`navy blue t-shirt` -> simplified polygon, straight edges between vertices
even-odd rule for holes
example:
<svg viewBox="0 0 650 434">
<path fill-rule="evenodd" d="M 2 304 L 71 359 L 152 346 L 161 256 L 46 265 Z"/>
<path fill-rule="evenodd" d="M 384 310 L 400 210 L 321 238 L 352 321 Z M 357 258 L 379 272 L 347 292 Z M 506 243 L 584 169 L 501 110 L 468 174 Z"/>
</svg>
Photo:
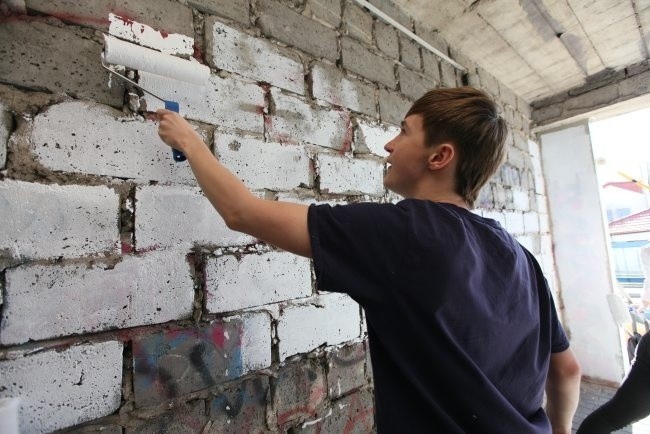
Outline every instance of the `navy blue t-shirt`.
<svg viewBox="0 0 650 434">
<path fill-rule="evenodd" d="M 550 424 L 541 406 L 551 352 L 559 352 L 568 348 L 569 343 L 558 319 L 548 286 L 534 257 L 497 223 L 450 204 L 408 199 L 395 204 L 362 203 L 341 206 L 313 205 L 309 207 L 308 222 L 318 289 L 347 293 L 363 307 L 366 315 L 374 380 L 377 426 L 380 433 L 550 433 Z"/>
</svg>

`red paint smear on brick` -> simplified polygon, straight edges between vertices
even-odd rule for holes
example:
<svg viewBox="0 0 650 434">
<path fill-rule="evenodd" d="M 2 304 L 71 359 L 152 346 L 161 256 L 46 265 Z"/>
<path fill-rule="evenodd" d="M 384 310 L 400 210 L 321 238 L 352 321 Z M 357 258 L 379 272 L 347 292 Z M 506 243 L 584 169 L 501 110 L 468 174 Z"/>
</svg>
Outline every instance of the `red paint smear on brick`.
<svg viewBox="0 0 650 434">
<path fill-rule="evenodd" d="M 159 246 L 161 245 L 155 244 L 154 245 L 136 249 L 137 252 L 140 253 L 144 253 L 157 250 L 161 247 Z"/>
<path fill-rule="evenodd" d="M 256 111 L 255 109 L 256 114 L 264 115 L 264 106 L 256 106 Z"/>
<path fill-rule="evenodd" d="M 261 83 L 260 85 L 265 92 L 269 92 L 271 87 L 271 85 L 267 83 Z"/>
<path fill-rule="evenodd" d="M 169 35 L 169 33 L 163 30 L 159 30 L 159 32 L 163 38 L 164 39 L 166 39 Z"/>
<path fill-rule="evenodd" d="M 223 349 L 224 347 L 225 341 L 224 326 L 220 324 L 215 326 L 214 326 L 211 332 L 211 340 L 218 348 Z"/>
<path fill-rule="evenodd" d="M 193 52 L 192 57 L 199 61 L 199 62 L 203 64 L 204 62 L 203 57 L 203 53 L 200 47 L 198 47 L 195 43 L 193 46 Z"/>
<path fill-rule="evenodd" d="M 339 114 L 344 121 L 346 125 L 345 126 L 345 132 L 340 152 L 341 155 L 346 153 L 351 149 L 353 138 L 353 132 L 351 118 L 349 113 L 345 111 L 340 111 Z"/>
<path fill-rule="evenodd" d="M 93 26 L 91 25 L 104 28 L 108 28 L 110 21 L 106 18 L 102 18 L 84 17 L 72 14 L 58 13 L 52 13 L 48 16 L 56 18 L 62 21 L 80 25 Z M 11 14 L 0 16 L 0 24 L 19 22 L 47 22 L 47 16 L 32 16 L 21 14 Z"/>
<path fill-rule="evenodd" d="M 133 253 L 134 249 L 132 244 L 127 242 L 122 242 L 121 245 L 121 252 L 122 254 L 126 254 Z"/>
<path fill-rule="evenodd" d="M 365 425 L 368 423 L 369 424 L 368 428 L 371 428 L 373 423 L 373 419 L 365 420 L 373 415 L 373 408 L 367 408 L 362 410 L 357 410 L 353 417 L 349 419 L 344 428 L 343 431 L 344 434 L 348 434 L 354 431 L 358 423 L 361 422 Z"/>
</svg>

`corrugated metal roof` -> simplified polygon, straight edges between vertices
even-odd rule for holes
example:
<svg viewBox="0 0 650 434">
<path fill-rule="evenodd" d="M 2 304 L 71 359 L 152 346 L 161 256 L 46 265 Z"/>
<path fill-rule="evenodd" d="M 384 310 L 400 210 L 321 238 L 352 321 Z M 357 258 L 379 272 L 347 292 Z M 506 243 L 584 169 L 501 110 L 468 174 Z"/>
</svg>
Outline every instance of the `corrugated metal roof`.
<svg viewBox="0 0 650 434">
<path fill-rule="evenodd" d="M 613 221 L 609 223 L 610 235 L 616 235 L 646 232 L 650 232 L 650 209 L 648 209 Z"/>
</svg>

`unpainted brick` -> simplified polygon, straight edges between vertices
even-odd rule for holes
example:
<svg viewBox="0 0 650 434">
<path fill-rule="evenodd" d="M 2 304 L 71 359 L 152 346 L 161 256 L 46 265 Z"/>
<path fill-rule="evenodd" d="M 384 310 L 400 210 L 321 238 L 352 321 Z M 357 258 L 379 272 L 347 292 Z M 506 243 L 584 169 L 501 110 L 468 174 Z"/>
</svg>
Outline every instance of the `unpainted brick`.
<svg viewBox="0 0 650 434">
<path fill-rule="evenodd" d="M 401 63 L 413 69 L 417 70 L 421 70 L 421 60 L 419 44 L 418 44 L 408 37 L 402 34 L 399 35 L 400 43 L 400 57 Z"/>
<path fill-rule="evenodd" d="M 116 253 L 119 239 L 118 222 L 119 198 L 115 191 L 105 186 L 46 185 L 7 180 L 0 182 L 0 219 L 3 223 L 0 227 L 0 250 L 5 249 L 4 253 L 16 258 L 31 258 L 76 257 L 104 253 Z"/>
<path fill-rule="evenodd" d="M 380 83 L 390 88 L 394 88 L 396 83 L 395 78 L 393 61 L 382 57 L 372 52 L 362 45 L 350 38 L 345 37 L 341 39 L 342 55 L 342 64 L 344 68 L 372 81 Z"/>
<path fill-rule="evenodd" d="M 242 180 L 250 189 L 289 190 L 302 186 L 307 187 L 312 186 L 311 162 L 304 147 L 300 145 L 284 145 L 277 143 L 264 142 L 253 137 L 215 133 L 215 152 L 221 162 Z"/>
<path fill-rule="evenodd" d="M 172 320 L 189 318 L 192 312 L 194 297 L 193 282 L 188 265 L 182 252 L 153 252 L 141 257 L 126 257 L 112 268 L 108 269 L 99 265 L 25 265 L 7 270 L 5 294 L 6 305 L 3 310 L 0 334 L 0 343 L 7 345 L 71 334 L 81 334 L 116 328 L 124 328 L 147 324 L 163 323 Z"/>
<path fill-rule="evenodd" d="M 260 433 L 269 431 L 266 424 L 267 402 L 269 391 L 269 379 L 265 376 L 259 376 L 234 382 L 226 387 L 209 402 L 209 427 L 208 434 L 219 434 L 228 432 L 237 433 Z"/>
<path fill-rule="evenodd" d="M 396 60 L 399 60 L 399 42 L 397 29 L 381 20 L 376 20 L 374 29 L 375 33 L 375 38 L 377 46 L 384 54 Z"/>
<path fill-rule="evenodd" d="M 173 410 L 162 414 L 146 421 L 136 427 L 126 429 L 126 434 L 172 434 L 176 433 L 189 434 L 202 434 L 207 421 L 207 417 L 205 413 L 205 403 L 202 399 L 185 403 L 181 403 L 175 406 Z"/>
<path fill-rule="evenodd" d="M 398 22 L 408 29 L 413 31 L 413 20 L 398 6 L 391 0 L 370 0 L 369 2 L 375 6 L 383 12 Z"/>
<path fill-rule="evenodd" d="M 373 17 L 370 13 L 363 9 L 353 2 L 345 2 L 343 13 L 343 21 L 345 34 L 367 44 L 372 44 Z"/>
<path fill-rule="evenodd" d="M 275 390 L 273 401 L 275 405 L 275 413 L 277 420 L 277 424 L 280 429 L 291 422 L 302 421 L 315 415 L 319 406 L 327 397 L 326 382 L 324 371 L 318 359 L 308 359 L 284 365 L 278 372 L 274 390 Z"/>
<path fill-rule="evenodd" d="M 415 21 L 415 33 L 422 39 L 429 44 L 434 48 L 442 53 L 442 54 L 449 55 L 449 47 L 447 43 L 438 31 L 433 31 L 428 28 L 422 23 Z"/>
<path fill-rule="evenodd" d="M 400 90 L 405 96 L 413 100 L 416 100 L 422 96 L 428 91 L 437 88 L 437 83 L 413 71 L 402 66 L 398 66 L 398 73 L 400 84 Z"/>
<path fill-rule="evenodd" d="M 542 125 L 557 119 L 562 115 L 563 111 L 563 104 L 558 104 L 547 106 L 541 108 L 533 109 L 531 116 L 533 121 L 538 125 Z"/>
<path fill-rule="evenodd" d="M 425 75 L 431 80 L 439 84 L 441 80 L 440 71 L 440 62 L 439 57 L 435 55 L 426 50 L 422 50 L 422 56 L 423 70 Z"/>
<path fill-rule="evenodd" d="M 104 342 L 75 346 L 59 351 L 43 351 L 33 355 L 0 361 L 0 398 L 11 397 L 21 397 L 20 421 L 21 433 L 50 432 L 101 417 L 112 413 L 119 408 L 121 399 L 122 363 L 122 343 L 115 341 Z"/>
<path fill-rule="evenodd" d="M 565 115 L 569 116 L 587 112 L 607 105 L 615 101 L 619 97 L 618 89 L 618 85 L 611 85 L 596 89 L 572 98 L 568 99 L 564 105 L 565 109 Z"/>
<path fill-rule="evenodd" d="M 365 363 L 366 359 L 365 348 L 363 341 L 349 345 L 334 348 L 328 352 L 327 359 L 328 368 L 327 373 L 328 395 L 330 399 L 335 399 L 353 390 L 361 387 L 367 384 L 365 373 Z"/>
<path fill-rule="evenodd" d="M 17 20 L 11 20 L 0 25 L 0 54 L 3 60 L 0 64 L 0 76 L 3 82 L 36 90 L 46 90 L 50 92 L 67 94 L 78 98 L 92 100 L 117 107 L 121 107 L 123 103 L 124 85 L 115 79 L 111 88 L 108 87 L 109 73 L 103 69 L 100 62 L 101 44 L 65 28 L 56 27 L 40 22 L 33 22 Z"/>
<path fill-rule="evenodd" d="M 335 31 L 316 22 L 305 16 L 298 13 L 291 9 L 271 0 L 262 0 L 257 3 L 261 13 L 257 23 L 264 34 L 311 54 L 318 58 L 325 58 L 335 62 L 338 57 L 337 35 Z"/>
<path fill-rule="evenodd" d="M 622 97 L 633 97 L 642 95 L 650 93 L 650 71 L 645 71 L 645 72 L 635 75 L 620 82 L 618 86 L 619 88 L 619 95 Z"/>
<path fill-rule="evenodd" d="M 375 424 L 373 395 L 372 390 L 364 389 L 331 403 L 329 407 L 321 410 L 318 414 L 316 419 L 307 421 L 297 428 L 295 432 L 306 433 L 338 433 L 342 432 L 349 433 L 365 433 L 370 434 L 376 432 Z"/>
<path fill-rule="evenodd" d="M 188 5 L 197 9 L 198 11 L 212 15 L 216 15 L 231 19 L 245 25 L 250 25 L 249 8 L 249 0 L 187 0 Z"/>
<path fill-rule="evenodd" d="M 314 98 L 320 99 L 335 105 L 345 107 L 353 111 L 359 112 L 373 116 L 377 115 L 376 102 L 376 87 L 363 81 L 347 76 L 341 71 L 333 66 L 327 65 L 323 63 L 316 63 L 312 68 L 313 94 Z"/>
<path fill-rule="evenodd" d="M 441 80 L 442 86 L 447 87 L 454 87 L 458 86 L 456 68 L 448 62 L 443 60 L 440 64 L 441 76 Z"/>
<path fill-rule="evenodd" d="M 33 10 L 62 19 L 63 21 L 107 31 L 109 25 L 108 16 L 111 12 L 121 16 L 127 21 L 133 21 L 143 23 L 168 33 L 180 33 L 189 36 L 193 36 L 192 15 L 191 9 L 173 0 L 140 0 L 136 2 L 127 2 L 116 0 L 95 0 L 91 2 L 72 0 L 25 0 L 25 5 L 28 9 Z"/>
<path fill-rule="evenodd" d="M 300 59 L 289 50 L 274 44 L 267 40 L 258 38 L 224 24 L 213 17 L 208 17 L 205 22 L 207 55 L 208 63 L 215 68 L 227 70 L 256 81 L 264 82 L 300 94 L 304 94 L 304 81 L 303 66 Z"/>
<path fill-rule="evenodd" d="M 380 88 L 379 95 L 380 117 L 383 122 L 399 125 L 408 111 L 412 104 L 412 102 L 400 94 Z"/>
<path fill-rule="evenodd" d="M 307 0 L 305 6 L 304 14 L 324 23 L 328 24 L 333 28 L 337 28 L 340 26 L 342 13 L 341 6 L 341 2 L 337 0 Z"/>
<path fill-rule="evenodd" d="M 11 133 L 13 129 L 13 117 L 11 113 L 5 109 L 4 105 L 0 101 L 0 170 L 4 169 L 6 164 L 7 150 L 7 144 Z"/>
</svg>

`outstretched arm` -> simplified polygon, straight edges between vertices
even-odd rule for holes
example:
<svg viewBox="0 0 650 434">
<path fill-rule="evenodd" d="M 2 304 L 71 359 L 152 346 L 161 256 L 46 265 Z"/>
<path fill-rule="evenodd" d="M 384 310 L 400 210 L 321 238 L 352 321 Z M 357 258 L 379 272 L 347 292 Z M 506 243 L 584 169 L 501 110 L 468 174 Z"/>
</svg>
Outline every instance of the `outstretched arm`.
<svg viewBox="0 0 650 434">
<path fill-rule="evenodd" d="M 566 350 L 558 353 L 552 353 L 546 385 L 546 392 L 547 398 L 546 411 L 551 423 L 554 434 L 571 434 L 572 420 L 578 405 L 580 390 L 581 369 L 571 349 Z"/>
<path fill-rule="evenodd" d="M 311 257 L 311 245 L 307 225 L 307 206 L 298 204 L 265 200 L 255 197 L 242 182 L 218 161 L 189 123 L 178 114 L 167 110 L 157 111 L 159 122 L 159 135 L 164 142 L 184 153 L 204 194 L 231 229 L 248 234 L 280 248 L 302 256 Z"/>
</svg>

